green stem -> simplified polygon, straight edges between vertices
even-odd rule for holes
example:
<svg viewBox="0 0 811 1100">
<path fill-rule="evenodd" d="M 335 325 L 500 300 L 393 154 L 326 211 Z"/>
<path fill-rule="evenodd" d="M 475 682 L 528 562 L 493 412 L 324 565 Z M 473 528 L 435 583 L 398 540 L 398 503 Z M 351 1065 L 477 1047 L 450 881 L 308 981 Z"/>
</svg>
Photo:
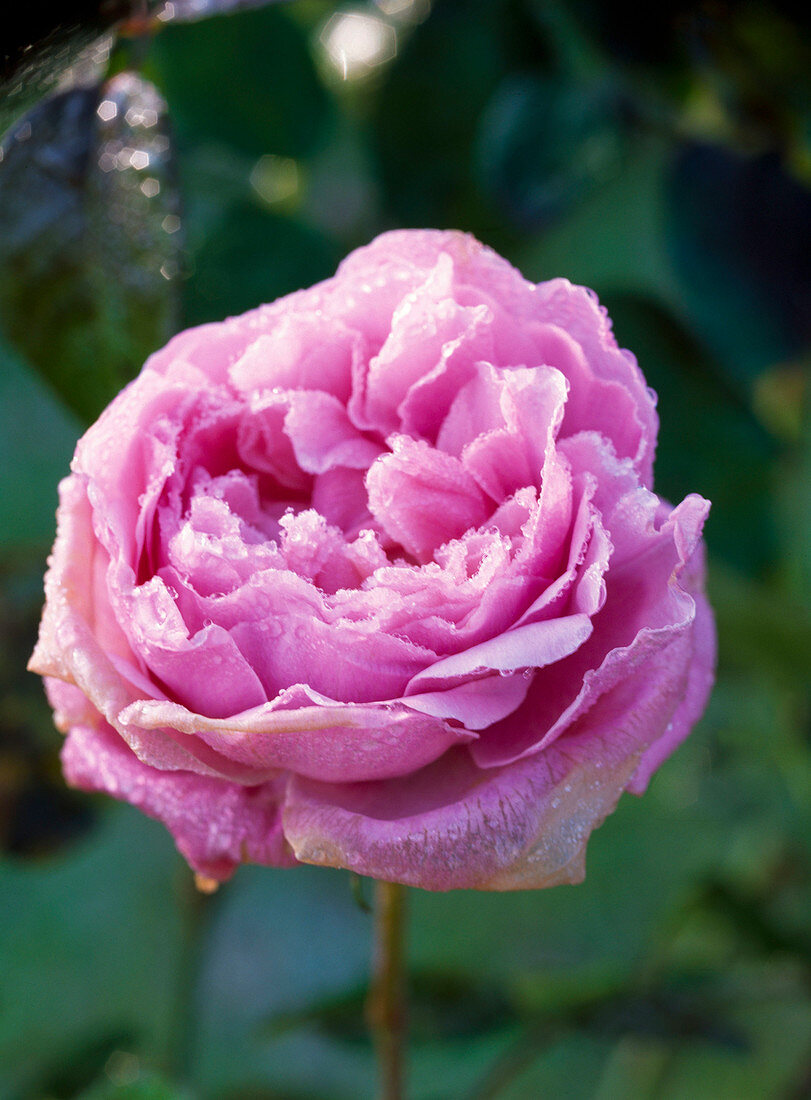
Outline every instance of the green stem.
<svg viewBox="0 0 811 1100">
<path fill-rule="evenodd" d="M 375 888 L 375 940 L 371 981 L 366 1006 L 368 1023 L 373 1035 L 377 1055 L 379 1078 L 378 1100 L 403 1100 L 403 1071 L 406 1025 L 406 993 L 404 940 L 405 918 L 405 887 L 393 883 L 377 882 Z"/>
</svg>

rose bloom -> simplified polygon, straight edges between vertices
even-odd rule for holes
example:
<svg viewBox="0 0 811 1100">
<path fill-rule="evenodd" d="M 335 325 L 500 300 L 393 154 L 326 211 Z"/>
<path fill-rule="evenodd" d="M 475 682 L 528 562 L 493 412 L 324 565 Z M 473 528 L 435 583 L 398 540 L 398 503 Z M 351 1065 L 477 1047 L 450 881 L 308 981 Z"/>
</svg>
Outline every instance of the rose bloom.
<svg viewBox="0 0 811 1100">
<path fill-rule="evenodd" d="M 674 508 L 651 491 L 657 424 L 654 399 L 631 353 L 619 349 L 595 294 L 561 279 L 535 285 L 471 237 L 457 232 L 403 231 L 386 234 L 346 258 L 334 278 L 236 318 L 183 332 L 157 353 L 79 442 L 70 475 L 60 485 L 58 533 L 46 581 L 47 601 L 31 668 L 43 676 L 65 742 L 62 761 L 70 783 L 126 800 L 167 824 L 187 861 L 202 875 L 225 880 L 243 860 L 269 865 L 324 864 L 431 889 L 543 887 L 582 879 L 586 841 L 626 788 L 639 793 L 701 714 L 712 682 L 715 630 L 704 595 L 701 531 L 709 504 L 693 495 Z"/>
</svg>

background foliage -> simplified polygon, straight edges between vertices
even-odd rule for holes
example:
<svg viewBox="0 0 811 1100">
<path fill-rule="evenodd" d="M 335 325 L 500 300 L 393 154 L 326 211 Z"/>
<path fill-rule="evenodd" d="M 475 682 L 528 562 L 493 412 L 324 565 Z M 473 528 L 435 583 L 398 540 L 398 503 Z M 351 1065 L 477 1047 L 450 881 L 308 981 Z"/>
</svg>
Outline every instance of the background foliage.
<svg viewBox="0 0 811 1100">
<path fill-rule="evenodd" d="M 0 1095 L 11 1100 L 80 1097 L 84 1100 L 352 1100 L 372 1094 L 373 1064 L 361 1017 L 371 925 L 341 872 L 244 868 L 213 898 L 197 896 L 166 831 L 129 808 L 68 792 L 58 771 L 58 741 L 39 683 L 22 671 L 35 635 L 58 483 L 78 435 L 155 347 L 178 327 L 234 313 L 330 275 L 343 253 L 390 226 L 454 226 L 472 231 L 536 280 L 560 274 L 595 287 L 661 399 L 657 488 L 674 500 L 695 489 L 715 502 L 706 537 L 720 633 L 719 682 L 704 721 L 640 800 L 628 796 L 591 842 L 585 885 L 511 896 L 410 893 L 412 994 L 410 1095 L 416 1100 L 558 1097 L 738 1100 L 811 1097 L 811 709 L 809 705 L 811 466 L 808 365 L 811 313 L 811 41 L 789 4 L 599 3 L 594 0 L 434 0 L 383 0 L 346 6 L 314 0 L 262 7 L 206 0 L 207 19 L 186 22 L 190 0 L 177 0 L 177 19 L 128 19 L 99 41 L 100 23 L 59 37 L 58 65 L 6 90 L 0 185 L 0 884 Z M 57 93 L 32 106 L 30 91 Z"/>
</svg>

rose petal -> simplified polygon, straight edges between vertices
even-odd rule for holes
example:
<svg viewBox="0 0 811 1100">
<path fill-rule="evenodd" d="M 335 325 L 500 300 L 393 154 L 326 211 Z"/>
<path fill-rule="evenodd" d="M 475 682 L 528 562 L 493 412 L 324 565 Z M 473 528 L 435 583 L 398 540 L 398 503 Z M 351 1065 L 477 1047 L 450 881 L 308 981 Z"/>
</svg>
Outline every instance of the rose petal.
<svg viewBox="0 0 811 1100">
<path fill-rule="evenodd" d="M 585 847 L 590 834 L 611 810 L 636 769 L 650 738 L 666 727 L 678 702 L 678 687 L 664 694 L 643 674 L 625 683 L 624 706 L 599 707 L 576 729 L 541 753 L 502 768 L 481 771 L 464 748 L 451 750 L 431 766 L 402 779 L 363 784 L 327 784 L 295 778 L 288 789 L 283 814 L 284 832 L 299 861 L 346 868 L 385 881 L 401 882 L 432 890 L 471 889 L 503 890 L 537 888 L 583 880 Z"/>
<path fill-rule="evenodd" d="M 220 880 L 228 879 L 239 864 L 246 861 L 282 866 L 295 863 L 282 831 L 279 811 L 283 792 L 283 782 L 274 781 L 255 787 L 246 787 L 221 779 L 206 777 L 186 772 L 162 772 L 141 762 L 109 727 L 94 728 L 74 726 L 62 750 L 62 761 L 66 777 L 70 783 L 85 790 L 100 791 L 129 802 L 148 815 L 162 821 L 173 834 L 179 850 L 195 870 L 204 875 Z"/>
<path fill-rule="evenodd" d="M 366 480 L 370 510 L 387 533 L 420 561 L 428 561 L 439 546 L 484 522 L 488 511 L 484 495 L 459 460 L 431 448 L 423 442 L 399 436 L 390 439 L 391 453 L 380 457 L 370 468 Z"/>
<path fill-rule="evenodd" d="M 435 760 L 451 746 L 475 739 L 475 734 L 394 702 L 373 706 L 347 705 L 326 697 L 303 685 L 294 685 L 273 702 L 245 713 L 218 720 L 201 717 L 174 703 L 146 701 L 132 704 L 121 717 L 123 721 L 152 729 L 171 728 L 190 737 L 202 739 L 211 748 L 260 773 L 274 769 L 288 769 L 309 777 L 334 782 L 365 781 L 401 775 Z"/>
<path fill-rule="evenodd" d="M 696 598 L 696 610 L 693 631 L 693 651 L 683 698 L 662 736 L 645 751 L 628 789 L 636 794 L 644 793 L 651 776 L 683 741 L 704 711 L 714 679 L 717 646 L 714 620 L 711 609 L 705 597 L 699 594 Z"/>
<path fill-rule="evenodd" d="M 412 678 L 405 694 L 410 695 L 427 690 L 454 686 L 487 670 L 513 671 L 517 669 L 538 669 L 559 661 L 579 648 L 591 634 L 593 628 L 588 615 L 579 614 L 513 628 L 496 637 L 438 661 Z"/>
<path fill-rule="evenodd" d="M 312 474 L 322 474 L 333 467 L 348 467 L 366 470 L 381 452 L 381 447 L 361 435 L 351 422 L 344 407 L 332 395 L 315 392 L 300 391 L 278 397 L 289 407 L 284 419 L 284 430 L 291 441 L 296 460 L 301 469 Z"/>
<path fill-rule="evenodd" d="M 620 386 L 631 396 L 634 406 L 634 419 L 638 425 L 638 445 L 633 457 L 645 486 L 652 485 L 653 475 L 652 471 L 658 423 L 655 407 L 655 396 L 649 389 L 632 353 L 617 348 L 607 313 L 599 304 L 595 294 L 586 288 L 575 286 L 565 279 L 554 279 L 539 285 L 537 317 L 563 331 L 582 349 L 589 367 L 595 377 Z M 586 394 L 586 399 L 596 419 L 595 423 L 573 421 L 572 432 L 592 428 L 602 431 L 605 421 L 600 412 L 599 400 L 593 400 Z M 585 411 L 581 421 L 589 421 L 589 415 Z"/>
<path fill-rule="evenodd" d="M 627 557 L 620 565 L 612 561 L 606 603 L 595 622 L 593 635 L 572 656 L 541 672 L 535 677 L 525 705 L 500 726 L 495 737 L 484 738 L 470 750 L 482 768 L 504 764 L 547 748 L 603 696 L 615 691 L 630 679 L 658 666 L 662 652 L 679 643 L 682 665 L 663 666 L 660 689 L 669 692 L 674 684 L 682 686 L 692 654 L 691 634 L 695 615 L 695 601 L 679 580 L 684 566 L 674 532 L 681 527 L 683 515 L 691 525 L 705 509 L 701 498 L 688 498 L 658 532 L 648 529 L 647 520 L 653 516 L 638 501 L 632 514 L 628 505 L 623 509 L 631 526 L 621 538 L 626 550 L 636 541 L 636 558 Z M 648 509 L 655 509 L 658 500 L 647 495 Z"/>
<path fill-rule="evenodd" d="M 485 307 L 465 308 L 449 297 L 452 263 L 447 255 L 440 255 L 435 268 L 429 272 L 425 284 L 404 298 L 393 316 L 390 334 L 377 356 L 370 362 L 366 385 L 365 420 L 369 427 L 377 427 L 385 436 L 397 430 L 401 423 L 398 409 L 413 386 L 430 373 L 443 361 L 461 350 L 460 357 L 472 362 L 492 355 L 492 343 L 487 330 L 488 313 Z M 436 431 L 436 422 L 427 429 Z"/>
<path fill-rule="evenodd" d="M 319 390 L 331 395 L 344 405 L 351 394 L 353 367 L 365 359 L 366 349 L 362 333 L 348 328 L 336 318 L 328 318 L 316 311 L 303 309 L 278 316 L 267 332 L 260 333 L 228 371 L 229 379 L 240 392 L 246 395 L 276 388 L 284 390 Z"/>
</svg>

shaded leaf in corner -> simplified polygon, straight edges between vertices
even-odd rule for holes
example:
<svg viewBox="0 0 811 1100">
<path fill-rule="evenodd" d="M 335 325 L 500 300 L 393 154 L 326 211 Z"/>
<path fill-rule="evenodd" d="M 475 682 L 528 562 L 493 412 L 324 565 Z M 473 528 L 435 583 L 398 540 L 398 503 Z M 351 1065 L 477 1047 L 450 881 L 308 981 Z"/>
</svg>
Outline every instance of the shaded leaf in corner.
<svg viewBox="0 0 811 1100">
<path fill-rule="evenodd" d="M 272 0 L 63 0 L 57 5 L 32 4 L 16 6 L 14 20 L 4 22 L 0 52 L 0 136 L 19 117 L 57 89 L 88 84 L 87 69 L 92 67 L 94 54 L 106 66 L 115 32 L 139 35 L 158 29 L 167 22 L 194 20 L 243 8 L 262 6 Z"/>
<path fill-rule="evenodd" d="M 102 87 L 75 89 L 44 101 L 13 127 L 2 146 L 0 169 L 0 325 L 16 349 L 41 372 L 68 405 L 85 420 L 93 419 L 121 386 L 137 372 L 146 356 L 170 336 L 175 323 L 171 282 L 177 272 L 180 234 L 163 103 L 152 85 L 131 73 L 121 73 Z"/>
<path fill-rule="evenodd" d="M 86 85 L 94 81 L 86 75 L 91 72 L 98 81 L 109 56 L 111 37 L 104 32 L 127 13 L 131 4 L 126 0 L 67 0 L 57 6 L 39 4 L 17 5 L 14 20 L 5 20 L 0 48 L 0 136 L 14 122 L 60 85 L 61 90 L 76 84 Z M 81 72 L 82 79 L 74 79 Z"/>
</svg>

